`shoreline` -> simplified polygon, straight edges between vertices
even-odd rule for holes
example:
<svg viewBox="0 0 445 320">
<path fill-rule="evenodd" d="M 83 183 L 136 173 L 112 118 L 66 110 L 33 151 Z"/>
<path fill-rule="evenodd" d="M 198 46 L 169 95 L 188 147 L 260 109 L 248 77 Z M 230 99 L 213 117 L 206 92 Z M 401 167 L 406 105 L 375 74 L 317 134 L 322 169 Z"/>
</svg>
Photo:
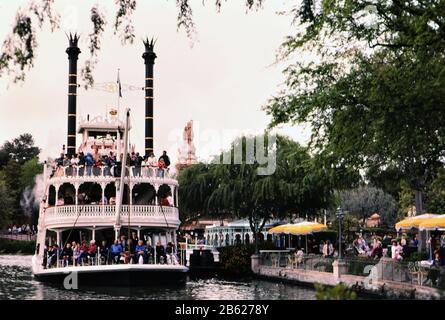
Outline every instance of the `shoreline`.
<svg viewBox="0 0 445 320">
<path fill-rule="evenodd" d="M 36 242 L 35 241 L 13 240 L 8 239 L 0 238 L 0 254 L 16 254 L 29 255 L 33 255 L 35 251 Z"/>
<path fill-rule="evenodd" d="M 427 300 L 442 300 L 444 293 L 435 288 L 386 280 L 377 280 L 373 282 L 369 277 L 350 275 L 341 275 L 337 277 L 333 273 L 310 270 L 300 270 L 285 268 L 281 268 L 261 266 L 254 273 L 254 277 L 259 279 L 277 282 L 291 283 L 300 286 L 313 288 L 316 283 L 329 287 L 333 287 L 341 283 L 347 286 L 354 291 L 360 296 L 373 297 L 381 299 L 405 299 L 412 300 L 416 299 Z"/>
</svg>

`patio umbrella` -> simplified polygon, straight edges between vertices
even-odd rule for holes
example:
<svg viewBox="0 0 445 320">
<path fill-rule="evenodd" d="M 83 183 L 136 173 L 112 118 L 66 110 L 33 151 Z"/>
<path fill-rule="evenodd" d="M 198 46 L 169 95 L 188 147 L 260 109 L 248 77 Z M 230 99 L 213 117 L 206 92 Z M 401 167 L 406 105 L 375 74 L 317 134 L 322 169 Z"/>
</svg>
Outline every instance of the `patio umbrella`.
<svg viewBox="0 0 445 320">
<path fill-rule="evenodd" d="M 403 220 L 402 220 L 395 225 L 395 227 L 397 231 L 404 230 L 408 230 L 414 228 L 419 228 L 420 224 L 421 224 L 429 219 L 439 216 L 435 214 L 423 214 L 421 215 L 407 218 Z"/>
<path fill-rule="evenodd" d="M 292 235 L 308 235 L 317 232 L 325 231 L 328 227 L 326 225 L 314 222 L 305 221 L 300 223 L 292 224 L 287 224 L 278 226 L 270 229 L 267 233 L 274 234 L 280 234 L 282 233 Z M 306 236 L 306 253 L 307 251 L 307 238 Z"/>
<path fill-rule="evenodd" d="M 268 233 L 271 234 L 278 234 L 285 233 L 284 231 L 286 228 L 291 226 L 295 224 L 284 224 L 282 225 L 276 226 L 270 229 L 269 229 Z"/>
<path fill-rule="evenodd" d="M 299 223 L 293 224 L 288 224 L 282 225 L 272 228 L 267 232 L 270 234 L 282 234 L 280 233 L 295 235 L 307 235 L 316 232 L 326 231 L 327 227 L 326 225 L 320 223 L 304 221 Z"/>
<path fill-rule="evenodd" d="M 419 225 L 419 229 L 422 230 L 434 230 L 438 229 L 445 228 L 445 214 L 443 215 L 439 215 L 435 217 L 430 218 L 425 220 Z"/>
</svg>

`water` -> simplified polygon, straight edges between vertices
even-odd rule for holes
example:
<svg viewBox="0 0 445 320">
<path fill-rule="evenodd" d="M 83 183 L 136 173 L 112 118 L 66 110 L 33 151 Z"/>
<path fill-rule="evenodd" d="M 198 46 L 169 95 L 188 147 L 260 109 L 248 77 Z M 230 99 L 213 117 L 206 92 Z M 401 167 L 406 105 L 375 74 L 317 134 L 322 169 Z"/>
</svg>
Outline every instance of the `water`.
<svg viewBox="0 0 445 320">
<path fill-rule="evenodd" d="M 93 299 L 182 299 L 193 300 L 204 299 L 227 300 L 231 299 L 260 300 L 265 299 L 278 300 L 303 300 L 315 299 L 315 291 L 311 289 L 288 284 L 277 283 L 255 279 L 233 280 L 218 278 L 207 278 L 189 279 L 185 285 L 179 287 L 175 286 L 132 288 L 91 288 L 83 290 L 66 290 L 40 283 L 33 278 L 31 270 L 31 256 L 17 255 L 0 255 L 0 300 L 9 299 L 55 300 L 76 299 L 86 300 Z"/>
</svg>

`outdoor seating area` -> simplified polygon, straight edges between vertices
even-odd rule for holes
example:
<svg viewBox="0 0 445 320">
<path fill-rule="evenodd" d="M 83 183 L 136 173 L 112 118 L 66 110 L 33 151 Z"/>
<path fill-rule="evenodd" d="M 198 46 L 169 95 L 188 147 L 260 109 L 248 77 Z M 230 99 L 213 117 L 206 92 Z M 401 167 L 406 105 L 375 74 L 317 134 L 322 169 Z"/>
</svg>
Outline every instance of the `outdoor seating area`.
<svg viewBox="0 0 445 320">
<path fill-rule="evenodd" d="M 382 281 L 391 281 L 429 287 L 445 287 L 445 232 L 444 216 L 427 214 L 405 219 L 395 224 L 396 236 L 385 234 L 383 238 L 375 234 L 367 235 L 358 232 L 352 241 L 339 247 L 339 241 L 320 240 L 318 245 L 314 242 L 313 235 L 327 229 L 326 225 L 306 221 L 294 224 L 283 224 L 269 230 L 270 234 L 280 235 L 286 239 L 289 247 L 282 250 L 260 250 L 260 265 L 272 268 L 281 268 L 287 270 L 309 270 L 333 273 L 333 261 L 340 260 L 345 264 L 346 274 L 367 277 L 374 268 Z M 292 240 L 296 235 L 299 239 L 297 248 L 291 246 L 296 243 Z M 420 243 L 419 238 L 424 239 L 424 244 Z M 301 243 L 301 236 L 305 241 Z"/>
</svg>

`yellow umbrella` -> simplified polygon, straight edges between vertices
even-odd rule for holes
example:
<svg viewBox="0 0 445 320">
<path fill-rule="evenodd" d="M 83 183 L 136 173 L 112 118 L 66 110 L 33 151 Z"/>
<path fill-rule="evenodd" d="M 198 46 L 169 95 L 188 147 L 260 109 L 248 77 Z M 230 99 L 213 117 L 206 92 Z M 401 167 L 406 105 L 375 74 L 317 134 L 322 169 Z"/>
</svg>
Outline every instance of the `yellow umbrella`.
<svg viewBox="0 0 445 320">
<path fill-rule="evenodd" d="M 395 225 L 396 230 L 408 230 L 414 228 L 419 228 L 419 225 L 427 220 L 439 216 L 435 214 L 425 214 L 421 215 L 407 218 L 399 222 Z"/>
<path fill-rule="evenodd" d="M 270 229 L 269 229 L 268 233 L 271 234 L 277 234 L 284 233 L 284 230 L 288 227 L 294 225 L 292 224 L 284 224 L 282 225 L 276 226 Z"/>
<path fill-rule="evenodd" d="M 280 234 L 280 233 L 296 235 L 305 235 L 310 234 L 315 232 L 319 232 L 323 231 L 327 229 L 326 225 L 314 222 L 311 222 L 305 221 L 300 223 L 292 224 L 288 224 L 282 225 L 272 228 L 268 231 L 268 233 L 273 234 Z"/>
<path fill-rule="evenodd" d="M 439 215 L 435 217 L 428 219 L 424 221 L 419 225 L 419 229 L 422 230 L 434 230 L 442 228 L 445 228 L 445 214 L 443 215 Z"/>
</svg>

